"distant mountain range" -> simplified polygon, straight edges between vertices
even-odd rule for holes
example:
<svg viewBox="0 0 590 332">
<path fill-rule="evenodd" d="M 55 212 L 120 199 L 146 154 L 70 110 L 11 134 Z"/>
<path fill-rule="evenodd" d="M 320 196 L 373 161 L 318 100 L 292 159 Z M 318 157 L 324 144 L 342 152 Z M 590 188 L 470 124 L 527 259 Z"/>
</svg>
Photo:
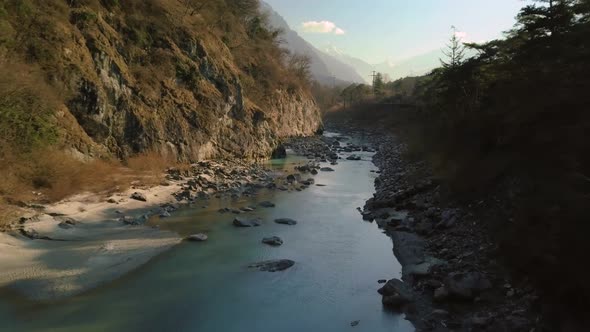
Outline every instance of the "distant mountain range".
<svg viewBox="0 0 590 332">
<path fill-rule="evenodd" d="M 368 78 L 373 71 L 379 72 L 387 75 L 392 80 L 409 76 L 418 76 L 423 75 L 440 66 L 440 59 L 444 57 L 442 50 L 436 50 L 417 56 L 396 62 L 387 61 L 377 64 L 370 64 L 360 59 L 350 56 L 334 47 L 329 45 L 324 51 L 339 60 L 351 66 L 356 69 L 358 73 L 363 75 Z"/>
<path fill-rule="evenodd" d="M 311 60 L 311 71 L 313 78 L 322 84 L 331 85 L 335 83 L 340 85 L 354 83 L 370 83 L 373 70 L 385 74 L 392 80 L 409 76 L 418 76 L 423 75 L 440 66 L 440 60 L 443 56 L 442 50 L 436 50 L 395 63 L 387 61 L 377 64 L 370 64 L 360 59 L 351 56 L 330 45 L 321 51 L 308 42 L 289 26 L 285 19 L 269 5 L 262 1 L 262 9 L 268 14 L 270 25 L 275 28 L 281 28 L 284 32 L 283 39 L 287 49 L 294 53 L 308 55 Z"/>
</svg>

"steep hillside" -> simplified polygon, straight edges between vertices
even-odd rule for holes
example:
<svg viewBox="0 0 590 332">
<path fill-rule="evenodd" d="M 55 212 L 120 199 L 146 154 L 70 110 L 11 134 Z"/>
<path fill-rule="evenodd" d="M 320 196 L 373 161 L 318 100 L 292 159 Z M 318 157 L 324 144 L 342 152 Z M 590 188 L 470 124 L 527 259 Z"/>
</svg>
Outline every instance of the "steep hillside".
<svg viewBox="0 0 590 332">
<path fill-rule="evenodd" d="M 311 61 L 310 68 L 311 73 L 316 80 L 320 80 L 330 78 L 331 74 L 324 62 L 319 57 L 313 46 L 299 36 L 297 32 L 291 30 L 288 24 L 283 17 L 273 10 L 271 6 L 263 2 L 261 7 L 268 16 L 270 25 L 283 31 L 282 38 L 286 46 L 290 51 L 309 56 Z"/>
<path fill-rule="evenodd" d="M 340 50 L 336 46 L 330 45 L 323 49 L 323 52 L 327 54 L 352 67 L 357 73 L 363 77 L 365 83 L 370 83 L 371 79 L 369 75 L 375 70 L 374 66 L 358 58 L 351 56 Z"/>
<path fill-rule="evenodd" d="M 353 67 L 345 63 L 325 52 L 320 51 L 300 36 L 297 32 L 293 31 L 282 16 L 273 10 L 271 6 L 263 2 L 262 5 L 263 10 L 268 16 L 270 25 L 275 28 L 280 29 L 284 32 L 282 38 L 284 42 L 284 46 L 291 52 L 308 56 L 311 61 L 310 71 L 314 79 L 320 83 L 326 85 L 332 85 L 335 79 L 337 84 L 341 83 L 345 84 L 356 83 L 360 83 L 366 81 L 356 71 Z"/>
<path fill-rule="evenodd" d="M 151 151 L 185 160 L 232 156 L 254 158 L 267 157 L 282 137 L 314 134 L 321 126 L 319 111 L 298 68 L 285 68 L 285 53 L 278 47 L 278 33 L 268 30 L 258 11 L 258 0 L 225 1 L 169 0 L 75 0 L 61 1 L 8 0 L 0 3 L 0 63 L 2 68 L 0 82 L 0 128 L 4 145 L 31 148 L 48 144 L 68 148 L 87 156 L 116 156 L 122 158 L 141 152 Z M 20 93 L 17 97 L 9 87 L 13 87 Z"/>
</svg>

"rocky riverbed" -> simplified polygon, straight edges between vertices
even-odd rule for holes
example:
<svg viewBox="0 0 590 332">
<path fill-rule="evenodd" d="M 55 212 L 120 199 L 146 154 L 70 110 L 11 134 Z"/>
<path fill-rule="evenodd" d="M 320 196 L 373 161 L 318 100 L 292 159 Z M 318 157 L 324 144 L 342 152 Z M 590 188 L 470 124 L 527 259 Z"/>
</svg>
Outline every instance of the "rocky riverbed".
<svg viewBox="0 0 590 332">
<path fill-rule="evenodd" d="M 384 305 L 392 310 L 404 312 L 419 331 L 542 331 L 541 318 L 537 310 L 539 306 L 539 295 L 527 280 L 514 281 L 499 259 L 496 246 L 490 238 L 490 231 L 481 218 L 482 210 L 489 214 L 495 202 L 480 201 L 475 204 L 458 203 L 446 195 L 443 184 L 434 177 L 424 161 L 409 161 L 404 156 L 407 147 L 393 135 L 376 130 L 363 130 L 344 124 L 338 124 L 337 129 L 344 132 L 354 132 L 370 139 L 377 151 L 372 161 L 381 169 L 375 183 L 376 191 L 373 198 L 369 199 L 363 209 L 359 209 L 365 221 L 374 222 L 392 238 L 394 254 L 402 265 L 402 277 L 390 279 L 379 291 Z"/>
<path fill-rule="evenodd" d="M 180 237 L 165 231 L 160 231 L 149 221 L 155 218 L 164 220 L 183 206 L 206 207 L 211 199 L 254 197 L 261 191 L 302 191 L 312 186 L 323 186 L 313 178 L 320 172 L 329 172 L 341 162 L 353 162 L 362 159 L 361 152 L 376 152 L 372 161 L 380 168 L 375 183 L 376 193 L 360 210 L 360 219 L 374 223 L 392 238 L 394 245 L 393 252 L 403 267 L 401 279 L 380 280 L 375 289 L 375 296 L 381 296 L 384 307 L 405 313 L 419 331 L 531 331 L 537 328 L 540 318 L 535 310 L 539 297 L 535 290 L 526 280 L 514 281 L 498 259 L 486 225 L 480 221 L 480 210 L 490 203 L 483 200 L 474 205 L 459 204 L 447 198 L 440 181 L 432 175 L 424 162 L 409 162 L 404 157 L 405 146 L 393 136 L 374 130 L 360 130 L 353 127 L 339 126 L 338 130 L 372 143 L 357 146 L 341 136 L 323 136 L 290 139 L 277 151 L 282 156 L 284 149 L 291 149 L 306 158 L 293 167 L 277 170 L 264 165 L 237 161 L 203 161 L 185 169 L 168 169 L 165 182 L 154 188 L 136 186 L 127 192 L 112 195 L 77 198 L 51 206 L 39 207 L 31 214 L 14 223 L 9 233 L 3 234 L 6 251 L 3 260 L 16 248 L 27 254 L 18 262 L 11 261 L 0 280 L 4 285 L 27 279 L 28 296 L 45 299 L 75 294 L 121 275 L 180 241 Z M 40 285 L 33 280 L 43 280 L 58 270 L 46 270 L 38 264 L 26 264 L 51 251 L 58 254 L 54 259 L 64 258 L 80 240 L 87 241 L 88 253 L 59 270 L 72 272 L 58 276 L 51 285 L 33 293 L 29 290 Z M 259 226 L 261 220 L 250 218 L 254 210 L 273 208 L 274 202 L 267 201 L 254 205 L 220 209 L 218 213 L 232 215 L 234 226 Z M 265 243 L 275 246 L 282 244 L 282 238 L 267 237 Z M 118 266 L 93 278 L 86 277 L 107 266 Z M 275 219 L 278 224 L 295 225 L 297 221 L 286 218 Z M 287 268 L 297 263 L 287 260 L 280 260 Z M 206 240 L 206 234 L 199 234 L 193 239 Z M 83 270 L 89 261 L 96 262 L 87 270 Z M 146 243 L 150 240 L 149 250 L 140 250 Z"/>
<path fill-rule="evenodd" d="M 182 241 L 183 237 L 172 232 L 159 229 L 158 224 L 163 222 L 181 208 L 206 208 L 211 200 L 232 201 L 255 196 L 262 191 L 300 192 L 315 184 L 314 176 L 320 172 L 320 163 L 329 159 L 335 164 L 338 157 L 324 142 L 325 138 L 314 137 L 295 139 L 285 145 L 308 157 L 294 168 L 271 169 L 268 164 L 236 160 L 224 161 L 203 161 L 182 169 L 174 168 L 168 169 L 164 180 L 159 186 L 149 187 L 135 182 L 128 191 L 113 193 L 84 193 L 50 205 L 31 205 L 26 215 L 8 225 L 0 235 L 0 246 L 3 250 L 0 256 L 0 285 L 12 288 L 30 298 L 40 300 L 50 300 L 75 295 L 121 276 L 136 268 Z M 258 219 L 240 215 L 254 214 L 256 209 L 267 209 L 276 206 L 273 202 L 265 201 L 255 205 L 219 209 L 219 213 L 235 215 L 234 226 L 259 226 Z M 193 234 L 186 239 L 192 241 L 206 239 L 207 234 Z M 276 222 L 294 226 L 297 222 L 293 219 L 279 218 Z"/>
</svg>

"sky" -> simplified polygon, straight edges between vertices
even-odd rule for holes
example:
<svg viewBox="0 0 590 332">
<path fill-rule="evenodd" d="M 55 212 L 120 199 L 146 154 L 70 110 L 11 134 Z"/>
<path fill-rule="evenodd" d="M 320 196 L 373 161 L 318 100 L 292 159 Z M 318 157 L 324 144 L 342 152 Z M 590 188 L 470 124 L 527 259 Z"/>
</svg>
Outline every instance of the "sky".
<svg viewBox="0 0 590 332">
<path fill-rule="evenodd" d="M 519 10 L 529 2 L 522 0 L 264 0 L 284 17 L 291 27 L 320 50 L 330 46 L 375 65 L 387 61 L 397 61 L 409 58 L 443 48 L 452 33 L 451 27 L 455 26 L 461 38 L 466 41 L 477 42 L 496 39 L 502 37 L 502 32 L 509 30 L 515 22 L 515 17 Z"/>
</svg>

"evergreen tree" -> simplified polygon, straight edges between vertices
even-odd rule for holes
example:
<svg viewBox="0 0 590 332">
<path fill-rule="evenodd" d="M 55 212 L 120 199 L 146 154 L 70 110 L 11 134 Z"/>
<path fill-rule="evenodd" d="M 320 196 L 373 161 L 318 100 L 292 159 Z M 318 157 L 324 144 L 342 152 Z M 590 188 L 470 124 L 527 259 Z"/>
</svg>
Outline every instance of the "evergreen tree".
<svg viewBox="0 0 590 332">
<path fill-rule="evenodd" d="M 452 27 L 453 33 L 447 45 L 447 49 L 442 52 L 448 58 L 445 60 L 439 60 L 444 68 L 455 68 L 459 66 L 463 63 L 465 56 L 465 48 L 461 40 L 455 27 Z"/>
</svg>

